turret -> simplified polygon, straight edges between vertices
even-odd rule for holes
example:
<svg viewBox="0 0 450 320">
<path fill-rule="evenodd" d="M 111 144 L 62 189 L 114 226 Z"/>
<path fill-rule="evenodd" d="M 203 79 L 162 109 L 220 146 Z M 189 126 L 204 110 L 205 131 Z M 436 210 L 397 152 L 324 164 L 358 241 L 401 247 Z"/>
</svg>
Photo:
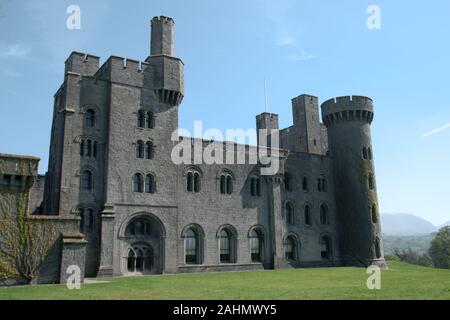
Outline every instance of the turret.
<svg viewBox="0 0 450 320">
<path fill-rule="evenodd" d="M 256 116 L 256 121 L 257 137 L 258 145 L 260 145 L 266 147 L 271 145 L 269 141 L 269 137 L 263 141 L 259 141 L 259 130 L 262 129 L 266 129 L 267 131 L 267 136 L 271 135 L 271 130 L 278 130 L 279 128 L 279 119 L 278 114 L 264 112 Z"/>
<path fill-rule="evenodd" d="M 323 121 L 327 128 L 330 154 L 333 158 L 336 187 L 337 211 L 340 233 L 340 250 L 344 263 L 355 265 L 365 265 L 374 264 L 385 266 L 381 237 L 380 222 L 376 189 L 371 137 L 371 125 L 373 118 L 373 103 L 370 98 L 359 96 L 347 97 L 349 96 L 328 100 L 321 105 Z"/>
<path fill-rule="evenodd" d="M 173 35 L 174 21 L 171 17 L 159 16 L 161 17 L 154 17 L 151 22 L 151 46 L 150 55 L 146 60 L 152 70 L 152 75 L 151 84 L 160 101 L 172 106 L 179 105 L 184 97 L 184 67 L 183 63 L 180 59 L 173 56 L 174 39 Z"/>
<path fill-rule="evenodd" d="M 152 28 L 151 37 L 151 50 L 150 55 L 165 55 L 172 56 L 174 52 L 173 51 L 174 43 L 173 38 L 173 34 L 174 20 L 169 17 L 161 16 L 159 17 L 154 17 L 151 22 L 151 30 Z"/>
</svg>

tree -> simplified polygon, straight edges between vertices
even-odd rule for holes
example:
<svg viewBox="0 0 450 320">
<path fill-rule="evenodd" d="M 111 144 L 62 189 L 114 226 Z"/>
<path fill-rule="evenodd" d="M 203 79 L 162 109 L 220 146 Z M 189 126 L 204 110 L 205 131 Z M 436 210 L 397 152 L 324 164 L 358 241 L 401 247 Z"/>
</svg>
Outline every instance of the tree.
<svg viewBox="0 0 450 320">
<path fill-rule="evenodd" d="M 429 254 L 433 262 L 433 265 L 437 268 L 441 268 L 450 269 L 450 226 L 445 227 L 441 228 L 432 241 L 431 246 L 429 250 Z"/>
<path fill-rule="evenodd" d="M 0 278 L 14 278 L 21 277 L 31 284 L 36 280 L 39 270 L 56 238 L 56 229 L 54 225 L 44 224 L 44 221 L 29 218 L 27 211 L 27 196 L 24 191 L 17 196 L 17 203 L 16 212 L 14 213 L 3 203 L 0 208 Z"/>
</svg>

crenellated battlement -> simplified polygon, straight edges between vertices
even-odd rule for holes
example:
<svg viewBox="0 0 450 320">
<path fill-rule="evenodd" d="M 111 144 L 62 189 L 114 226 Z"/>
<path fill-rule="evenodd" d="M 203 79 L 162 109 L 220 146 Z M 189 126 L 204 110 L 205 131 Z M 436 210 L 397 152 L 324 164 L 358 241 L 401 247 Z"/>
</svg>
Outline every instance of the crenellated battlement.
<svg viewBox="0 0 450 320">
<path fill-rule="evenodd" d="M 170 17 L 164 16 L 154 16 L 151 21 L 152 25 L 156 22 L 162 22 L 162 23 L 174 25 L 175 24 L 174 20 Z"/>
<path fill-rule="evenodd" d="M 373 110 L 373 100 L 368 97 L 362 96 L 342 96 L 325 101 L 321 106 L 323 123 L 328 127 L 330 124 L 345 121 L 361 121 L 371 123 L 374 115 Z"/>
</svg>

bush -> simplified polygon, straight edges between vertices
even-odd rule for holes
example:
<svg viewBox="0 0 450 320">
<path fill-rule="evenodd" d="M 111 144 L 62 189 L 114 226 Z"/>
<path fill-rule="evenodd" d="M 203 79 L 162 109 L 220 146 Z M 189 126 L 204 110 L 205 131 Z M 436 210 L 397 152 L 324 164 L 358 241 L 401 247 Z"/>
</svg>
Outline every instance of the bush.
<svg viewBox="0 0 450 320">
<path fill-rule="evenodd" d="M 446 226 L 439 230 L 434 239 L 432 240 L 430 249 L 429 250 L 429 254 L 433 263 L 436 268 L 441 268 L 450 269 L 450 226 Z"/>
<path fill-rule="evenodd" d="M 400 258 L 397 255 L 393 254 L 388 254 L 384 256 L 386 261 L 389 261 L 400 262 Z"/>
</svg>

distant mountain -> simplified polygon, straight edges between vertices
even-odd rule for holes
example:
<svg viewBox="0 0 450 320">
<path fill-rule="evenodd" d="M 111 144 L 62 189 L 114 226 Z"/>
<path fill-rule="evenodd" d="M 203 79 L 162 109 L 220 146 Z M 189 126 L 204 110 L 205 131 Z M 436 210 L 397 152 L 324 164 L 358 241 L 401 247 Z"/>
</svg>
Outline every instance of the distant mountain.
<svg viewBox="0 0 450 320">
<path fill-rule="evenodd" d="M 450 226 L 450 220 L 448 221 L 447 222 L 443 224 L 438 226 L 437 228 L 439 229 L 445 227 L 446 226 Z"/>
<path fill-rule="evenodd" d="M 381 214 L 381 225 L 383 234 L 399 236 L 426 235 L 437 231 L 439 228 L 433 225 L 433 224 L 426 220 L 411 214 Z"/>
</svg>

